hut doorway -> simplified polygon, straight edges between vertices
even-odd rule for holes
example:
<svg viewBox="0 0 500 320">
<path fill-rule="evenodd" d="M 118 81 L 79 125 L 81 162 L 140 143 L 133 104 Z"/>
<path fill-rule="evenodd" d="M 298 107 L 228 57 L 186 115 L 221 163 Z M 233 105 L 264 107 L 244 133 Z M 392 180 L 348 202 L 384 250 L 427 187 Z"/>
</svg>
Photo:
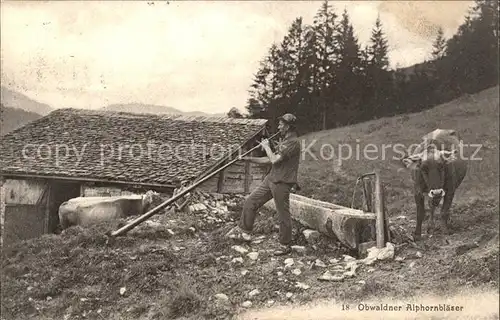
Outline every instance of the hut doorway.
<svg viewBox="0 0 500 320">
<path fill-rule="evenodd" d="M 79 183 L 73 182 L 55 181 L 50 184 L 49 214 L 48 216 L 47 233 L 60 233 L 59 218 L 58 211 L 61 204 L 66 201 L 73 198 L 79 197 L 81 188 Z"/>
</svg>

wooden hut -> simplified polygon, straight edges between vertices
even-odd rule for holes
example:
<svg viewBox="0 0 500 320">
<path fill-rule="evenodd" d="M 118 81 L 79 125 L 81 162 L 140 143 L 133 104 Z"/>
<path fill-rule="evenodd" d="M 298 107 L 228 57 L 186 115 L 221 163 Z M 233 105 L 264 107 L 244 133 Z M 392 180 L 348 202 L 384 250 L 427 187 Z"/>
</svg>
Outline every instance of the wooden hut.
<svg viewBox="0 0 500 320">
<path fill-rule="evenodd" d="M 171 195 L 181 183 L 194 181 L 216 170 L 240 152 L 244 152 L 255 145 L 266 133 L 267 120 L 142 114 L 83 110 L 79 109 L 59 109 L 4 136 L 0 144 L 1 172 L 1 194 L 0 203 L 2 230 L 2 240 L 9 241 L 32 238 L 55 230 L 58 224 L 58 208 L 63 201 L 79 196 L 107 196 L 137 193 L 152 190 Z M 204 183 L 200 188 L 207 192 L 230 193 L 248 193 L 263 179 L 269 167 L 237 162 Z"/>
</svg>

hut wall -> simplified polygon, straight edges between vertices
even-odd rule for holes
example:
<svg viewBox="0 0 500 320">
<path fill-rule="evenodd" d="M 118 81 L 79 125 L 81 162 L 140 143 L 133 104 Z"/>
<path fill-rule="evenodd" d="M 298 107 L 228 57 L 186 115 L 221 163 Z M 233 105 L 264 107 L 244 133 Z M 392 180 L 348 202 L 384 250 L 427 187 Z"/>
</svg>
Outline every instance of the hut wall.
<svg viewBox="0 0 500 320">
<path fill-rule="evenodd" d="M 264 178 L 270 168 L 269 165 L 263 165 L 251 163 L 250 162 L 238 161 L 228 167 L 224 170 L 208 180 L 199 187 L 202 191 L 235 194 L 246 194 L 252 192 Z M 244 153 L 255 145 L 256 145 L 257 141 L 251 140 L 244 146 L 242 153 Z M 250 156 L 263 156 L 262 154 L 255 150 Z M 219 166 L 222 167 L 223 163 Z"/>
<path fill-rule="evenodd" d="M 46 232 L 48 225 L 48 208 L 49 186 L 47 182 L 42 180 L 22 179 L 3 179 L 2 184 L 2 189 L 0 202 L 2 203 L 1 208 L 2 242 L 7 244 L 21 240 L 24 240 L 40 236 Z"/>
<path fill-rule="evenodd" d="M 155 189 L 144 187 L 135 187 L 126 185 L 122 185 L 108 184 L 88 182 L 81 185 L 81 196 L 86 197 L 100 197 L 117 196 L 138 195 L 143 194 L 149 190 L 153 190 L 160 193 L 165 197 L 171 196 L 174 192 L 169 188 Z"/>
<path fill-rule="evenodd" d="M 132 195 L 137 193 L 135 193 L 130 191 L 124 190 L 121 188 L 114 186 L 102 186 L 86 185 L 82 185 L 81 188 L 81 195 L 84 197 L 102 197 L 115 196 Z"/>
</svg>

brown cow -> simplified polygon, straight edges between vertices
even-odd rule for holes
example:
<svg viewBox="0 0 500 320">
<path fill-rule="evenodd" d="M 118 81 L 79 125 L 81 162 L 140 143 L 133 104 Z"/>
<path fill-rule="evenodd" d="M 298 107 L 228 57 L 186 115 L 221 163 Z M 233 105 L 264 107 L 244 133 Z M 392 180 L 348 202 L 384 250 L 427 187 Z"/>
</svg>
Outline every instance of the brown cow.
<svg viewBox="0 0 500 320">
<path fill-rule="evenodd" d="M 421 236 L 421 228 L 425 215 L 425 206 L 424 201 L 426 194 L 429 199 L 428 203 L 430 208 L 430 219 L 428 225 L 428 233 L 432 232 L 434 228 L 434 213 L 436 208 L 444 197 L 441 213 L 442 231 L 448 234 L 448 226 L 449 212 L 454 196 L 456 190 L 462 182 L 467 172 L 467 162 L 461 156 L 459 149 L 463 146 L 457 134 L 454 130 L 447 130 L 437 129 L 423 137 L 423 141 L 412 155 L 404 157 L 402 161 L 407 168 L 411 169 L 412 178 L 414 183 L 414 194 L 417 210 L 417 223 L 414 236 L 417 241 Z"/>
<path fill-rule="evenodd" d="M 145 213 L 150 207 L 153 201 L 153 196 L 158 194 L 153 191 L 148 191 L 143 195 L 118 196 L 108 197 L 79 197 L 71 199 L 63 203 L 59 208 L 59 217 L 62 230 L 74 225 L 88 226 L 99 222 L 112 220 Z"/>
</svg>

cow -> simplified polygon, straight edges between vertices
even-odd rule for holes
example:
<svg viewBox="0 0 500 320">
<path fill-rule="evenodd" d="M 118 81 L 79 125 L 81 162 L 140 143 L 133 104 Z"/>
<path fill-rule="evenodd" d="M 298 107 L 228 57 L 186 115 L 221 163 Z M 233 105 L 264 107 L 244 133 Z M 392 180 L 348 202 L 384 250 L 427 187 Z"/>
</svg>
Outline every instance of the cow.
<svg viewBox="0 0 500 320">
<path fill-rule="evenodd" d="M 422 142 L 411 155 L 407 155 L 401 159 L 405 167 L 411 170 L 411 174 L 414 188 L 413 192 L 417 210 L 417 223 L 414 235 L 415 240 L 421 239 L 421 229 L 425 214 L 425 197 L 428 197 L 428 203 L 430 211 L 430 217 L 427 230 L 429 234 L 433 232 L 434 228 L 434 213 L 443 198 L 444 198 L 441 210 L 441 228 L 444 235 L 449 233 L 448 226 L 449 212 L 456 190 L 462 182 L 467 172 L 467 164 L 460 151 L 463 145 L 456 131 L 452 130 L 437 129 L 422 137 Z"/>
<path fill-rule="evenodd" d="M 58 211 L 61 229 L 65 229 L 73 225 L 87 226 L 101 222 L 124 218 L 134 215 L 142 214 L 148 211 L 153 202 L 153 197 L 159 194 L 151 190 L 142 195 L 119 196 L 105 197 L 79 197 L 71 199 L 61 204 Z"/>
</svg>

